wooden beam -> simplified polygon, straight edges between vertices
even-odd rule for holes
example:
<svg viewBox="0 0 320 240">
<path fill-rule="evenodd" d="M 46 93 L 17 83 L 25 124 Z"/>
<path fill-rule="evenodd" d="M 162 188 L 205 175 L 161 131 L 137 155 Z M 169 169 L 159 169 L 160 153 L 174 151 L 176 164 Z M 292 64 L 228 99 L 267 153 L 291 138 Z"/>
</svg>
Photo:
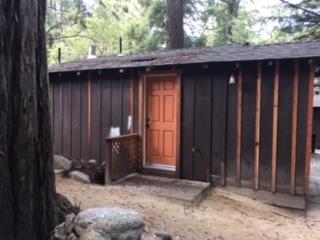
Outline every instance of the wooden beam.
<svg viewBox="0 0 320 240">
<path fill-rule="evenodd" d="M 92 81 L 90 72 L 88 72 L 88 135 L 89 153 L 89 159 L 91 158 L 92 150 Z"/>
<path fill-rule="evenodd" d="M 255 124 L 255 166 L 254 189 L 257 190 L 259 189 L 259 178 L 260 158 L 260 131 L 261 111 L 261 78 L 262 66 L 261 62 L 259 62 L 257 68 L 257 76 L 256 95 L 256 105 Z"/>
<path fill-rule="evenodd" d="M 273 119 L 272 140 L 272 165 L 271 184 L 271 188 L 272 192 L 276 192 L 276 185 L 277 175 L 276 177 L 277 171 L 277 151 L 278 125 L 278 121 L 279 101 L 279 81 L 280 69 L 280 65 L 279 61 L 276 61 L 275 71 L 274 82 L 274 86 L 273 107 Z"/>
<path fill-rule="evenodd" d="M 296 169 L 297 139 L 297 129 L 298 109 L 298 98 L 299 78 L 299 61 L 295 60 L 294 70 L 293 91 L 293 97 L 292 118 L 292 125 L 291 146 L 291 172 L 290 179 L 291 177 L 290 186 L 290 190 L 291 194 L 295 194 L 296 176 Z"/>
<path fill-rule="evenodd" d="M 238 73 L 237 96 L 237 136 L 236 140 L 237 144 L 236 149 L 236 181 L 239 187 L 241 184 L 241 151 L 242 127 L 242 103 L 243 99 L 242 92 L 242 85 L 243 79 L 242 72 L 242 68 L 240 65 Z"/>
<path fill-rule="evenodd" d="M 311 64 L 310 67 L 309 77 L 308 98 L 308 102 L 307 123 L 307 131 L 306 148 L 305 169 L 304 194 L 308 195 L 309 186 L 310 168 L 310 164 L 312 153 L 311 149 L 312 139 L 313 116 L 313 104 L 314 88 L 315 68 L 314 64 Z"/>
</svg>

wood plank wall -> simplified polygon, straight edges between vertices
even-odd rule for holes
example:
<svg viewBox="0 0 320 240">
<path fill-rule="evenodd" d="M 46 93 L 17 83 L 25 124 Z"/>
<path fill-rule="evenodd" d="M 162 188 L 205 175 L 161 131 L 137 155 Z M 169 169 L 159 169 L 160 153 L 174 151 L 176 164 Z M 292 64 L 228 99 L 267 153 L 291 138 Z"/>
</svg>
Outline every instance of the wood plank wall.
<svg viewBox="0 0 320 240">
<path fill-rule="evenodd" d="M 296 194 L 302 194 L 305 182 L 307 118 L 310 75 L 310 65 L 307 60 L 284 60 L 279 62 L 275 61 L 249 62 L 236 64 L 210 64 L 207 69 L 198 64 L 183 70 L 182 94 L 182 178 L 205 181 L 208 167 L 213 178 L 220 178 L 222 184 L 252 187 L 250 188 L 272 191 L 272 180 L 274 180 L 274 191 Z M 228 85 L 231 74 L 235 75 L 237 84 Z M 273 164 L 272 157 L 273 147 L 275 152 Z M 210 162 L 201 158 L 210 158 Z M 278 85 L 274 86 L 276 80 Z"/>
<path fill-rule="evenodd" d="M 91 72 L 50 74 L 52 111 L 54 144 L 54 152 L 76 160 L 82 159 L 86 160 L 91 159 L 95 159 L 102 162 L 105 158 L 105 142 L 104 138 L 108 136 L 110 131 L 110 127 L 120 127 L 121 134 L 128 134 L 132 130 L 128 128 L 128 116 L 131 114 L 130 109 L 130 92 L 131 74 L 127 72 L 121 74 L 117 71 L 93 71 Z"/>
<path fill-rule="evenodd" d="M 307 143 L 308 109 L 311 74 L 309 60 L 283 60 L 279 61 L 245 62 L 241 63 L 197 64 L 181 67 L 182 76 L 181 169 L 181 178 L 193 180 L 208 181 L 212 178 L 228 185 L 244 186 L 271 191 L 276 191 L 295 194 L 307 191 L 303 188 L 307 181 L 305 174 L 309 163 L 306 161 L 307 151 Z M 121 128 L 121 134 L 138 132 L 139 124 L 138 116 L 139 110 L 139 80 L 138 73 L 141 69 L 120 72 L 116 70 L 92 71 L 91 72 L 50 74 L 54 146 L 55 153 L 64 155 L 73 159 L 88 159 L 93 158 L 101 161 L 105 159 L 105 142 L 104 138 L 108 136 L 111 126 Z M 128 115 L 135 116 L 132 123 L 133 130 L 128 128 Z M 236 84 L 229 84 L 231 73 L 236 80 Z"/>
</svg>

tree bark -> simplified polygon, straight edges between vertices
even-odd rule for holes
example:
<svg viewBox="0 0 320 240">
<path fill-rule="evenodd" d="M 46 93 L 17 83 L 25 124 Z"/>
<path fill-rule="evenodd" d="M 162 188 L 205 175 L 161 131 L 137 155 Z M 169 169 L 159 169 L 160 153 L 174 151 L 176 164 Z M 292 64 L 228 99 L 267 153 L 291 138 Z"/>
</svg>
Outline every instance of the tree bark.
<svg viewBox="0 0 320 240">
<path fill-rule="evenodd" d="M 170 49 L 174 49 L 183 48 L 184 46 L 184 30 L 183 25 L 184 7 L 183 0 L 167 0 L 167 6 L 168 28 L 168 33 L 169 37 L 168 42 L 168 46 Z"/>
<path fill-rule="evenodd" d="M 226 29 L 225 30 L 225 35 L 224 37 L 225 41 L 229 43 L 234 42 L 233 37 L 233 33 L 234 23 L 238 16 L 239 15 L 240 3 L 241 0 L 225 0 L 223 1 L 226 5 L 227 10 L 227 14 L 225 24 Z"/>
<path fill-rule="evenodd" d="M 0 238 L 7 240 L 47 240 L 54 226 L 55 189 L 52 162 L 52 147 L 51 126 L 49 108 L 47 65 L 45 34 L 44 28 L 46 0 L 0 0 L 0 7 L 0 197 Z"/>
</svg>

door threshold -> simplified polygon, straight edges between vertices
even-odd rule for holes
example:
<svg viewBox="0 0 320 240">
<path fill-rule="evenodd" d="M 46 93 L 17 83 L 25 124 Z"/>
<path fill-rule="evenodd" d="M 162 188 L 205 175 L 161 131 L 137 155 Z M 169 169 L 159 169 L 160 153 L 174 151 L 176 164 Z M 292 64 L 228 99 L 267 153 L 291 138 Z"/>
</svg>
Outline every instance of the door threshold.
<svg viewBox="0 0 320 240">
<path fill-rule="evenodd" d="M 176 167 L 174 166 L 167 165 L 155 164 L 146 164 L 145 163 L 144 168 L 151 169 L 153 169 L 167 171 L 174 172 L 176 171 Z"/>
</svg>

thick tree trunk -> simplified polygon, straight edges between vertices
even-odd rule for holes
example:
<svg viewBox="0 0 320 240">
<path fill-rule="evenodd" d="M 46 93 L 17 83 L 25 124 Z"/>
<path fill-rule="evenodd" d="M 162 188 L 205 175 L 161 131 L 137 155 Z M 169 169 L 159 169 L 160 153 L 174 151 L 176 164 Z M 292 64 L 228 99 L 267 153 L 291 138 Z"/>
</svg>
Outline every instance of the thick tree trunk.
<svg viewBox="0 0 320 240">
<path fill-rule="evenodd" d="M 168 33 L 169 37 L 168 42 L 168 46 L 170 49 L 174 49 L 183 48 L 184 46 L 184 39 L 183 18 L 184 14 L 183 1 L 185 0 L 167 0 L 167 6 L 168 28 Z"/>
<path fill-rule="evenodd" d="M 55 194 L 54 177 L 52 165 L 52 145 L 48 93 L 47 63 L 44 27 L 46 0 L 0 0 L 0 7 L 0 239 L 11 240 L 43 240 L 48 239 L 48 234 L 54 227 L 54 208 Z"/>
</svg>

